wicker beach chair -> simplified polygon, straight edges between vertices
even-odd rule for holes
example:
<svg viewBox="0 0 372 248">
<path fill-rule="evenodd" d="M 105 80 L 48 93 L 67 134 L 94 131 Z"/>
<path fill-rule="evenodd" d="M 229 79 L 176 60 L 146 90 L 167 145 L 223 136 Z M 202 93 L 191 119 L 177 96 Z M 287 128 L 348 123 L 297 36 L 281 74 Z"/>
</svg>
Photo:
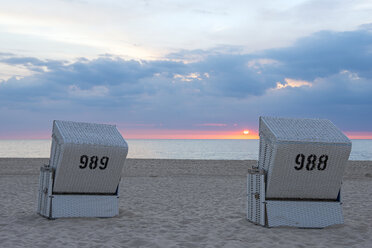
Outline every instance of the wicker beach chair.
<svg viewBox="0 0 372 248">
<path fill-rule="evenodd" d="M 260 145 L 259 150 L 259 159 L 257 167 L 249 170 L 247 180 L 248 197 L 247 212 L 247 219 L 252 222 L 266 227 L 291 226 L 307 228 L 322 228 L 330 225 L 343 223 L 341 192 L 341 187 L 343 172 L 351 150 L 351 141 L 333 124 L 329 120 L 319 119 L 297 119 L 266 117 L 260 117 L 259 124 Z"/>
<path fill-rule="evenodd" d="M 118 131 L 115 126 L 111 125 L 71 122 L 69 121 L 54 121 L 53 128 L 51 154 L 49 164 L 41 167 L 40 176 L 37 212 L 41 215 L 48 218 L 73 217 L 112 217 L 118 214 L 118 200 L 119 196 L 118 192 L 121 173 L 128 151 L 128 146 L 126 142 Z"/>
</svg>

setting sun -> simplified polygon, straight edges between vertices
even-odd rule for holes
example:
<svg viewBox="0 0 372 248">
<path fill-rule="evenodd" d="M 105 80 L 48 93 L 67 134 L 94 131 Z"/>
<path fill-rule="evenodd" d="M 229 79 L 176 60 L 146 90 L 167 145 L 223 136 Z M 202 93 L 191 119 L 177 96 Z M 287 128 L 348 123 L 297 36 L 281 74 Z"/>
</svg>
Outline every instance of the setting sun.
<svg viewBox="0 0 372 248">
<path fill-rule="evenodd" d="M 244 135 L 248 135 L 249 134 L 249 130 L 244 130 L 243 133 Z"/>
</svg>

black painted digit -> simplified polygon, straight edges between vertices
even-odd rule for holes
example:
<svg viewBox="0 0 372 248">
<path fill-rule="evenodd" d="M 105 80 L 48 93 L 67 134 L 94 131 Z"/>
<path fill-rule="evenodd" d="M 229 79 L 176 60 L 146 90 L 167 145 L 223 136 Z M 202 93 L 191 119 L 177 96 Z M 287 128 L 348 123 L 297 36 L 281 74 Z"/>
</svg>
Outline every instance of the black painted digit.
<svg viewBox="0 0 372 248">
<path fill-rule="evenodd" d="M 81 165 L 80 164 L 79 168 L 83 169 L 87 167 L 89 158 L 87 155 L 83 155 L 80 157 L 80 161 Z"/>
<path fill-rule="evenodd" d="M 90 159 L 90 161 L 89 168 L 92 169 L 96 169 L 98 160 L 98 157 L 96 156 L 92 156 Z"/>
<path fill-rule="evenodd" d="M 328 157 L 328 155 L 323 155 L 319 157 L 318 169 L 319 170 L 325 170 L 327 165 Z"/>
<path fill-rule="evenodd" d="M 104 156 L 104 157 L 101 158 L 100 163 L 100 164 L 103 165 L 98 167 L 102 170 L 106 169 L 107 165 L 108 165 L 109 157 Z"/>
<path fill-rule="evenodd" d="M 297 170 L 301 170 L 303 168 L 305 160 L 305 155 L 303 154 L 298 154 L 296 157 L 296 161 L 295 161 L 298 166 L 299 164 L 298 168 L 297 166 L 293 167 Z"/>
<path fill-rule="evenodd" d="M 313 154 L 312 153 L 309 157 L 308 155 L 306 169 L 309 170 L 309 171 L 314 169 L 316 165 L 315 163 L 317 158 L 317 156 Z"/>
</svg>

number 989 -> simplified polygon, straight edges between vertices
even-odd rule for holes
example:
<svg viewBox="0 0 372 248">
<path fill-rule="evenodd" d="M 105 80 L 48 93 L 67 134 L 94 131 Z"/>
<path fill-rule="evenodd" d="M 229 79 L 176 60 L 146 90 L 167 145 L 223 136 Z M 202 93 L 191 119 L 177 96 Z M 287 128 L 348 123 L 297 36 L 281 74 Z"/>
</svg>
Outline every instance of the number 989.
<svg viewBox="0 0 372 248">
<path fill-rule="evenodd" d="M 80 164 L 79 168 L 84 169 L 88 167 L 91 169 L 96 169 L 97 167 L 102 170 L 106 169 L 109 161 L 109 157 L 105 156 L 100 159 L 99 158 L 98 156 L 92 156 L 90 157 L 86 155 L 82 155 L 80 158 Z M 99 162 L 99 167 L 98 165 Z"/>
</svg>

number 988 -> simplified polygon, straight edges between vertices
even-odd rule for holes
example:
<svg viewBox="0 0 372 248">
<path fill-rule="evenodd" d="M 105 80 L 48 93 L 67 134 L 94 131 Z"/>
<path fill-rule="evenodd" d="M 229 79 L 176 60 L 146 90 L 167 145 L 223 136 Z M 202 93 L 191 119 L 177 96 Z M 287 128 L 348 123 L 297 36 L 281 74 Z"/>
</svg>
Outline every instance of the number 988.
<svg viewBox="0 0 372 248">
<path fill-rule="evenodd" d="M 317 161 L 317 156 L 314 154 L 309 155 L 306 159 L 306 156 L 303 154 L 298 154 L 296 157 L 295 162 L 298 166 L 293 167 L 297 170 L 300 170 L 304 168 L 304 165 L 306 168 L 306 170 L 310 171 L 316 168 L 321 171 L 325 170 L 327 166 L 328 156 L 329 155 L 321 155 Z"/>
</svg>

